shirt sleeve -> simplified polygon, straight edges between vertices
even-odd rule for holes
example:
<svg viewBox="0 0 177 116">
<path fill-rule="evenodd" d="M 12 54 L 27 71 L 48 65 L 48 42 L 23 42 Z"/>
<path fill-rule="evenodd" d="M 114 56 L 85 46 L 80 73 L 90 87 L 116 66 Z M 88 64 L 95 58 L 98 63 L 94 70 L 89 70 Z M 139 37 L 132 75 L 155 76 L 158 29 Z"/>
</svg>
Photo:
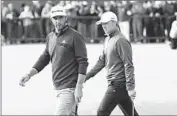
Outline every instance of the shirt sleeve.
<svg viewBox="0 0 177 116">
<path fill-rule="evenodd" d="M 47 47 L 48 49 L 47 45 L 48 47 L 48 36 L 46 40 L 47 40 L 47 41 L 45 49 L 41 55 L 38 59 L 36 63 L 34 64 L 33 68 L 34 68 L 39 72 L 44 69 L 44 67 L 48 65 L 50 61 L 50 57 Z"/>
<path fill-rule="evenodd" d="M 86 80 L 88 80 L 92 77 L 93 77 L 100 71 L 105 67 L 105 57 L 104 50 L 99 57 L 98 61 L 96 63 L 91 70 L 87 73 L 86 78 Z"/>
<path fill-rule="evenodd" d="M 116 49 L 118 53 L 124 64 L 125 71 L 126 83 L 126 87 L 128 91 L 131 90 L 135 89 L 135 85 L 134 72 L 134 68 L 132 60 L 132 51 L 131 44 L 127 41 L 123 39 L 119 40 L 118 40 L 116 45 Z"/>
<path fill-rule="evenodd" d="M 173 38 L 177 38 L 177 20 L 173 22 L 171 28 L 170 33 L 170 37 Z"/>
<path fill-rule="evenodd" d="M 78 73 L 81 74 L 85 75 L 87 70 L 88 64 L 87 51 L 83 36 L 79 34 L 77 34 L 74 39 L 74 46 L 75 56 L 78 63 L 79 64 Z"/>
</svg>

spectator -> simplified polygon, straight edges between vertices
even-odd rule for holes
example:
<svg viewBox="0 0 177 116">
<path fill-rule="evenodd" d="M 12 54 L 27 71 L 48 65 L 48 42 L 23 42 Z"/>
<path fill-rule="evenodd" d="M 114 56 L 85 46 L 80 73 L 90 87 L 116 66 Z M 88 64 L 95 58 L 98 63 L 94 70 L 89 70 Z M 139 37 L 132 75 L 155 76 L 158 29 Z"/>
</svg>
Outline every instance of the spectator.
<svg viewBox="0 0 177 116">
<path fill-rule="evenodd" d="M 4 6 L 4 2 L 2 0 L 1 2 L 1 33 L 4 37 L 5 39 L 7 36 L 7 23 L 6 16 L 8 12 L 8 8 Z"/>
<path fill-rule="evenodd" d="M 173 16 L 175 12 L 175 8 L 172 2 L 173 1 L 166 1 L 165 5 L 163 6 L 163 10 L 165 18 L 165 28 L 166 30 L 165 31 L 167 36 L 169 37 L 170 29 L 171 29 L 171 25 L 174 19 L 172 18 L 175 18 L 171 16 Z"/>
<path fill-rule="evenodd" d="M 48 35 L 52 30 L 52 23 L 49 17 L 50 17 L 50 11 L 52 7 L 52 2 L 51 1 L 47 1 L 45 4 L 44 8 L 42 10 L 41 17 L 44 18 L 44 22 L 45 30 L 46 34 L 44 35 Z"/>
<path fill-rule="evenodd" d="M 65 2 L 63 1 L 59 1 L 58 5 L 64 7 L 65 6 Z"/>
<path fill-rule="evenodd" d="M 109 1 L 111 5 L 111 10 L 110 11 L 114 12 L 115 14 L 119 13 L 117 11 L 117 6 L 115 1 Z"/>
<path fill-rule="evenodd" d="M 177 49 L 177 17 L 177 13 L 175 13 L 176 18 L 175 22 L 174 20 L 171 27 L 170 35 L 171 39 L 171 48 L 173 49 Z"/>
<path fill-rule="evenodd" d="M 135 42 L 138 42 L 142 39 L 143 35 L 143 16 L 145 12 L 144 13 L 144 9 L 142 3 L 141 3 L 137 1 L 138 2 L 133 2 L 132 5 L 131 13 L 129 14 L 132 14 L 132 23 L 133 33 L 133 37 Z"/>
<path fill-rule="evenodd" d="M 24 35 L 24 30 L 25 32 L 23 24 L 23 20 L 19 20 L 19 35 L 20 37 Z M 25 4 L 27 3 L 23 2 L 20 7 L 20 14 L 24 11 L 24 7 L 27 5 Z"/>
<path fill-rule="evenodd" d="M 0 37 L 1 41 L 0 39 L 1 43 L 0 41 L 2 47 L 5 43 L 5 39 L 4 35 L 1 34 L 1 39 Z"/>
<path fill-rule="evenodd" d="M 8 12 L 8 8 L 5 6 L 4 5 L 4 1 L 1 1 L 1 18 L 4 19 L 5 19 Z"/>
<path fill-rule="evenodd" d="M 16 43 L 16 41 L 17 39 L 15 38 L 19 38 L 19 33 L 18 29 L 19 31 L 18 25 L 19 27 L 18 22 L 18 20 L 17 19 L 19 15 L 19 13 L 14 7 L 12 3 L 9 3 L 8 6 L 8 11 L 6 17 L 8 22 L 7 25 L 7 29 L 8 33 L 7 31 L 7 36 L 11 43 Z"/>
<path fill-rule="evenodd" d="M 43 28 L 44 30 L 43 26 L 44 28 L 43 23 L 43 19 L 41 19 L 41 14 L 43 7 L 38 0 L 36 0 L 32 1 L 33 5 L 32 6 L 32 10 L 33 14 L 36 19 L 34 22 L 35 36 L 37 38 L 44 38 L 45 36 L 44 37 L 44 32 Z"/>
<path fill-rule="evenodd" d="M 154 26 L 153 28 L 154 24 L 154 19 L 155 21 L 154 15 L 154 11 L 155 9 L 153 7 L 153 3 L 150 1 L 147 2 L 143 4 L 145 5 L 143 5 L 145 9 L 145 15 L 146 15 L 144 19 L 144 24 L 145 28 L 143 34 L 144 36 L 149 37 L 153 37 L 155 35 L 154 32 Z M 143 40 L 146 42 L 150 42 L 149 39 L 147 40 Z"/>
<path fill-rule="evenodd" d="M 111 5 L 109 1 L 104 1 L 104 9 L 107 13 L 107 11 L 111 11 Z"/>
<path fill-rule="evenodd" d="M 117 12 L 118 10 L 118 17 L 120 29 L 123 34 L 126 38 L 126 39 L 130 41 L 130 22 L 129 24 L 130 20 L 131 11 L 129 2 L 125 1 L 121 1 L 123 2 L 118 3 L 117 10 L 118 8 Z"/>
<path fill-rule="evenodd" d="M 78 30 L 84 37 L 88 37 L 88 34 L 90 30 L 88 30 L 88 27 L 90 20 L 86 19 L 79 19 L 78 24 Z M 84 2 L 83 0 L 82 5 L 80 5 L 80 8 L 78 12 L 78 16 L 88 16 L 89 12 L 89 7 L 87 2 L 85 0 Z"/>
<path fill-rule="evenodd" d="M 104 33 L 104 31 L 101 25 L 98 25 L 97 30 L 98 28 L 97 33 L 98 31 L 97 36 L 98 37 L 103 37 Z M 98 16 L 101 17 L 101 16 L 104 12 L 104 6 L 100 5 L 98 5 L 97 8 L 98 12 Z"/>
<path fill-rule="evenodd" d="M 77 15 L 78 7 L 74 5 L 70 4 L 69 4 L 65 6 L 67 7 L 66 8 L 68 12 L 67 13 L 68 17 L 69 15 L 68 20 L 68 24 L 73 28 L 76 30 L 77 30 L 78 20 L 75 18 L 79 15 Z"/>
<path fill-rule="evenodd" d="M 174 6 L 175 12 L 177 12 L 177 1 L 172 1 Z"/>
<path fill-rule="evenodd" d="M 89 34 L 91 38 L 92 43 L 93 42 L 96 42 L 97 33 L 97 29 L 96 22 L 97 21 L 96 17 L 98 17 L 98 12 L 96 2 L 92 1 L 92 3 L 90 7 L 90 11 L 88 16 L 95 17 L 95 18 L 90 20 L 90 25 L 87 26 L 89 26 L 90 34 Z"/>
<path fill-rule="evenodd" d="M 23 38 L 27 38 L 31 37 L 29 38 L 34 37 L 33 34 L 34 33 L 33 28 L 33 22 L 34 24 L 33 19 L 34 17 L 31 10 L 30 11 L 30 7 L 27 5 L 24 6 L 24 11 L 22 11 L 19 17 L 22 21 L 23 23 L 24 29 Z"/>
<path fill-rule="evenodd" d="M 26 3 L 22 3 L 20 9 L 20 13 L 24 11 L 24 7 L 26 6 Z"/>
<path fill-rule="evenodd" d="M 116 9 L 117 5 L 116 7 L 116 2 L 112 1 L 104 1 L 104 9 L 105 11 L 109 11 L 113 12 L 117 14 L 117 7 Z"/>
<path fill-rule="evenodd" d="M 154 7 L 155 9 L 154 14 L 155 18 L 154 23 L 154 29 L 155 37 L 160 37 L 165 36 L 165 32 L 164 27 L 165 23 L 164 20 L 165 22 L 164 17 L 161 17 L 164 15 L 162 7 L 163 3 L 163 1 L 155 1 Z"/>
</svg>

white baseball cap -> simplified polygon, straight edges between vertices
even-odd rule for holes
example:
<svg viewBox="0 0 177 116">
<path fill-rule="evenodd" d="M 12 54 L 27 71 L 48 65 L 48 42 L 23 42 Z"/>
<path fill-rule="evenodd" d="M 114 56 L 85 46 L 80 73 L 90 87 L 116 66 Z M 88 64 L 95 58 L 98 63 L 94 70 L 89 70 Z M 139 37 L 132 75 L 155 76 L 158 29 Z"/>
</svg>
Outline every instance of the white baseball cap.
<svg viewBox="0 0 177 116">
<path fill-rule="evenodd" d="M 51 18 L 57 16 L 66 16 L 67 15 L 64 7 L 57 5 L 55 7 L 54 5 L 51 9 L 51 15 L 50 16 Z"/>
<path fill-rule="evenodd" d="M 110 21 L 116 21 L 117 23 L 118 20 L 116 14 L 112 12 L 108 11 L 109 12 L 105 12 L 101 15 L 101 19 L 95 23 L 98 25 L 104 23 L 106 23 Z"/>
</svg>

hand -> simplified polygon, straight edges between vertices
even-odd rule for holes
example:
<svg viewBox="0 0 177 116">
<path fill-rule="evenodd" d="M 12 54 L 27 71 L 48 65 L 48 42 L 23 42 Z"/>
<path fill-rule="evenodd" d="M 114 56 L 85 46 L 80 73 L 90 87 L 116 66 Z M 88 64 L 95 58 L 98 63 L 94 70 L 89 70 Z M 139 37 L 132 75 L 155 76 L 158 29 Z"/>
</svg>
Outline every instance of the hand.
<svg viewBox="0 0 177 116">
<path fill-rule="evenodd" d="M 175 12 L 174 14 L 176 17 L 177 13 L 177 12 Z"/>
<path fill-rule="evenodd" d="M 83 85 L 77 84 L 76 86 L 74 95 L 75 95 L 76 104 L 78 104 L 80 102 L 83 95 L 83 90 L 82 92 Z"/>
<path fill-rule="evenodd" d="M 29 75 L 26 75 L 22 77 L 19 84 L 20 86 L 24 87 L 26 82 L 29 81 L 30 77 Z"/>
<path fill-rule="evenodd" d="M 128 16 L 132 15 L 132 12 L 128 10 L 127 13 Z"/>
<path fill-rule="evenodd" d="M 129 91 L 128 92 L 129 95 L 133 102 L 135 99 L 136 95 L 136 91 L 134 89 Z"/>
</svg>

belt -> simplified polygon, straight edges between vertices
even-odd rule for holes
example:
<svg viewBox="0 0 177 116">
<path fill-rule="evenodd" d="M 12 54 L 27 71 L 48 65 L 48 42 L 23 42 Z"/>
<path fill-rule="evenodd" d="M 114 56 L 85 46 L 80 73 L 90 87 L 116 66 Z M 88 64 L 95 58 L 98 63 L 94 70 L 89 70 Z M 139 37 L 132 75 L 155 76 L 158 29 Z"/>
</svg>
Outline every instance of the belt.
<svg viewBox="0 0 177 116">
<path fill-rule="evenodd" d="M 126 88 L 125 82 L 119 81 L 109 81 L 108 84 L 108 86 L 112 86 L 120 88 Z"/>
</svg>

